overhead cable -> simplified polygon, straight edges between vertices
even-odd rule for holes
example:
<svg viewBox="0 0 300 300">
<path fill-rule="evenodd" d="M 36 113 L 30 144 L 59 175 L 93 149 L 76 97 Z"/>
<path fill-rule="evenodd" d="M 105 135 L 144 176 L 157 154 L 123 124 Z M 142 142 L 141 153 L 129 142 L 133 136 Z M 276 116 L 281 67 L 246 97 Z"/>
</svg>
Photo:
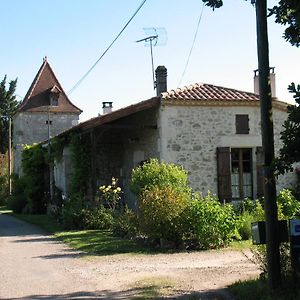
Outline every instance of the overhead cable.
<svg viewBox="0 0 300 300">
<path fill-rule="evenodd" d="M 83 81 L 95 67 L 98 63 L 104 56 L 109 50 L 117 40 L 123 32 L 133 19 L 142 7 L 146 2 L 148 0 L 143 0 L 142 2 L 132 16 L 119 33 L 107 48 L 97 60 L 89 69 L 80 79 L 70 90 L 68 93 L 69 96 Z"/>
<path fill-rule="evenodd" d="M 203 3 L 202 7 L 198 21 L 196 29 L 194 36 L 194 37 L 191 48 L 190 49 L 184 69 L 178 84 L 177 86 L 179 87 L 181 84 L 183 78 L 187 69 L 192 52 L 195 44 L 198 33 L 198 32 L 200 25 L 204 9 L 205 4 Z"/>
</svg>

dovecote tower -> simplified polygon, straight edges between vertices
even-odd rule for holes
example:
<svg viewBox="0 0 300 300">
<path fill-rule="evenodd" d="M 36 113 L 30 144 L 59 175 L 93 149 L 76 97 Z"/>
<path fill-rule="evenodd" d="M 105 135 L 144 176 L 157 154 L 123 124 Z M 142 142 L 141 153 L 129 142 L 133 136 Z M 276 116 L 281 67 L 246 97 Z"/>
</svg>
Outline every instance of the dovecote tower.
<svg viewBox="0 0 300 300">
<path fill-rule="evenodd" d="M 21 155 L 24 145 L 29 145 L 47 140 L 49 136 L 52 137 L 68 129 L 77 124 L 79 120 L 79 116 L 82 111 L 71 102 L 67 96 L 55 75 L 46 58 L 44 58 L 43 62 L 13 120 L 14 132 L 13 131 L 14 153 L 14 173 L 20 174 L 21 170 Z"/>
</svg>

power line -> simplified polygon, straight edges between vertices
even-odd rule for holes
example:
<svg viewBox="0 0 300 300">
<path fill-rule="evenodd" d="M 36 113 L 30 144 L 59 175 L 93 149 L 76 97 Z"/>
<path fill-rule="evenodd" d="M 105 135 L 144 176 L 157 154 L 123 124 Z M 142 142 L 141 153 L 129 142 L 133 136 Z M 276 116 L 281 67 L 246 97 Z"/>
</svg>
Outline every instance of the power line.
<svg viewBox="0 0 300 300">
<path fill-rule="evenodd" d="M 95 67 L 98 63 L 104 56 L 117 40 L 123 32 L 133 19 L 142 7 L 146 2 L 148 0 L 143 0 L 142 2 L 132 16 L 119 33 L 107 48 L 99 58 L 90 68 L 81 78 L 70 90 L 68 93 L 69 96 L 83 81 Z"/>
<path fill-rule="evenodd" d="M 183 78 L 187 69 L 192 52 L 195 44 L 198 33 L 199 28 L 201 21 L 204 9 L 205 4 L 203 3 L 202 7 L 198 21 L 192 44 L 187 60 L 182 74 L 178 84 L 178 88 L 180 86 Z"/>
</svg>

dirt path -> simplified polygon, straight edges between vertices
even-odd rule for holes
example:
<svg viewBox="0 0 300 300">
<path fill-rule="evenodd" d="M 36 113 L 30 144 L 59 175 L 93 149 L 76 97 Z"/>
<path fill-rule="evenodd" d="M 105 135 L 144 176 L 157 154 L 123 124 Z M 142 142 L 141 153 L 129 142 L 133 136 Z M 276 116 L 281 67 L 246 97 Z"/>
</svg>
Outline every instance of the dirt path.
<svg viewBox="0 0 300 300">
<path fill-rule="evenodd" d="M 251 263 L 247 257 L 251 253 L 245 253 L 238 251 L 215 251 L 169 254 L 145 255 L 118 255 L 91 257 L 85 257 L 54 238 L 45 234 L 36 227 L 0 213 L 0 299 L 133 299 L 139 295 L 144 295 L 148 290 L 155 289 L 156 285 L 163 286 L 162 292 L 173 295 L 171 299 L 189 299 L 188 295 L 194 295 L 193 299 L 230 299 L 224 288 L 235 281 L 257 276 L 258 272 L 257 266 Z"/>
</svg>

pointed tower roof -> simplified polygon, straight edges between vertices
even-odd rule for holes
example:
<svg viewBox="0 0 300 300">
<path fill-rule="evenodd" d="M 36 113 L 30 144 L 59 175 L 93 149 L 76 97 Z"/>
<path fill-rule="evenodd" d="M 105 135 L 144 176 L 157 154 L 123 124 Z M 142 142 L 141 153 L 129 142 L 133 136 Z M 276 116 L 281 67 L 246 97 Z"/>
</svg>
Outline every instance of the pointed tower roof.
<svg viewBox="0 0 300 300">
<path fill-rule="evenodd" d="M 19 112 L 29 111 L 30 112 L 48 112 L 50 106 L 50 112 L 81 114 L 82 110 L 75 106 L 68 98 L 55 75 L 47 60 L 47 57 L 45 57 L 42 64 L 29 89 L 23 101 L 20 106 Z"/>
</svg>

